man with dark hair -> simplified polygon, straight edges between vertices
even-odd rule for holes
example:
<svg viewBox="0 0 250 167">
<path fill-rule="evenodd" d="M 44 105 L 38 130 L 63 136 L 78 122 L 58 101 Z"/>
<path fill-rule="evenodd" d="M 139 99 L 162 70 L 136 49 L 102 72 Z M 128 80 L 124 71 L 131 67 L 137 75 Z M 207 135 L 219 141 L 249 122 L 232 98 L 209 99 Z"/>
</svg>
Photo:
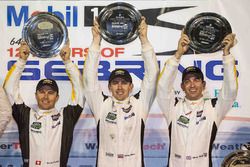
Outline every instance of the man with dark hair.
<svg viewBox="0 0 250 167">
<path fill-rule="evenodd" d="M 83 98 L 83 88 L 81 74 L 77 68 L 70 60 L 70 51 L 69 44 L 65 45 L 60 51 L 60 55 L 65 65 L 66 70 L 72 85 L 72 92 L 69 104 L 59 111 L 54 107 L 59 98 L 59 90 L 56 81 L 52 79 L 44 79 L 40 80 L 36 87 L 35 97 L 37 102 L 37 106 L 31 108 L 25 104 L 19 93 L 19 82 L 30 52 L 28 45 L 23 41 L 19 49 L 20 53 L 20 57 L 10 70 L 5 80 L 5 85 L 4 87 L 11 98 L 13 112 L 13 116 L 18 126 L 20 143 L 24 167 L 32 167 L 36 166 L 51 167 L 66 167 L 73 138 L 73 131 L 76 123 L 82 112 L 85 100 Z"/>
<path fill-rule="evenodd" d="M 143 16 L 139 29 L 139 36 L 142 47 L 142 58 L 144 59 L 145 67 L 145 72 L 140 92 L 131 97 L 130 94 L 133 88 L 132 78 L 129 72 L 124 69 L 116 69 L 112 71 L 109 80 L 108 88 L 111 93 L 111 96 L 103 95 L 101 88 L 98 82 L 97 72 L 99 62 L 101 37 L 98 23 L 96 20 L 92 29 L 93 40 L 85 63 L 84 76 L 85 93 L 86 99 L 94 115 L 97 124 L 98 138 L 98 155 L 97 166 L 102 167 L 140 167 L 144 166 L 143 153 L 143 136 L 145 123 L 149 111 L 155 97 L 156 89 L 156 83 L 159 70 L 155 54 L 152 47 L 147 38 L 147 25 Z"/>
<path fill-rule="evenodd" d="M 1 86 L 0 89 L 0 138 L 4 132 L 4 129 L 5 131 L 7 125 L 10 121 L 12 117 L 11 113 L 12 113 L 11 105 L 7 96 L 3 88 Z"/>
<path fill-rule="evenodd" d="M 157 100 L 166 118 L 169 129 L 170 139 L 169 162 L 169 167 L 212 167 L 212 161 L 211 157 L 212 149 L 212 145 L 215 138 L 218 127 L 226 114 L 231 108 L 237 94 L 237 78 L 234 58 L 230 53 L 230 48 L 233 47 L 235 36 L 234 34 L 227 35 L 222 42 L 224 46 L 223 53 L 224 80 L 218 98 L 211 98 L 204 97 L 203 92 L 205 90 L 206 84 L 202 71 L 197 67 L 194 66 L 188 67 L 183 71 L 182 78 L 181 87 L 185 94 L 185 98 L 178 98 L 174 96 L 173 85 L 178 71 L 178 67 L 181 57 L 188 49 L 189 39 L 187 35 L 182 32 L 175 55 L 166 62 L 159 79 L 157 91 Z"/>
</svg>

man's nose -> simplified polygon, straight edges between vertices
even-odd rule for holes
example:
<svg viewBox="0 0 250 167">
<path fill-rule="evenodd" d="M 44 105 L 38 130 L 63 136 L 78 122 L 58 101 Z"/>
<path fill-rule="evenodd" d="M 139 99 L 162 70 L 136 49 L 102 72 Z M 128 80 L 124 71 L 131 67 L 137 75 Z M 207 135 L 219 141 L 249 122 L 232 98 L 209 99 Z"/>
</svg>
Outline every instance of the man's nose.
<svg viewBox="0 0 250 167">
<path fill-rule="evenodd" d="M 192 81 L 191 80 L 190 86 L 193 87 L 195 86 L 195 83 Z"/>
<path fill-rule="evenodd" d="M 46 93 L 48 92 L 44 93 L 44 98 L 48 98 L 48 93 Z"/>
<path fill-rule="evenodd" d="M 118 82 L 118 88 L 121 88 L 122 86 L 122 82 Z"/>
</svg>

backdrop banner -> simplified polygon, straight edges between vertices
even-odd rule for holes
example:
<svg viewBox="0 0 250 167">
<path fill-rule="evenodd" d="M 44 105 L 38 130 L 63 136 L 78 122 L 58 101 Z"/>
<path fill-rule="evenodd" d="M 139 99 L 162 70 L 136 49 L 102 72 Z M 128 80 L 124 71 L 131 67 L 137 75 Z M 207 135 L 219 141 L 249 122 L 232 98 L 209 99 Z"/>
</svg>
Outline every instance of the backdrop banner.
<svg viewBox="0 0 250 167">
<path fill-rule="evenodd" d="M 224 119 L 220 127 L 215 141 L 213 145 L 213 167 L 219 167 L 225 156 L 234 151 L 241 149 L 243 144 L 250 141 L 250 102 L 249 104 L 250 92 L 250 70 L 248 69 L 250 60 L 249 52 L 250 26 L 250 1 L 246 0 L 176 0 L 136 1 L 130 0 L 125 2 L 129 3 L 137 8 L 146 19 L 148 26 L 148 37 L 154 48 L 157 56 L 161 70 L 167 59 L 174 54 L 182 30 L 188 21 L 194 16 L 203 12 L 214 12 L 226 18 L 230 24 L 233 32 L 236 34 L 237 44 L 232 48 L 231 53 L 235 56 L 238 75 L 239 87 L 238 95 L 230 111 Z M 91 28 L 94 19 L 104 7 L 116 1 L 60 1 L 55 0 L 49 1 L 0 1 L 1 18 L 0 23 L 1 36 L 2 40 L 0 47 L 0 84 L 3 84 L 6 74 L 13 64 L 18 58 L 18 49 L 22 34 L 23 27 L 31 15 L 39 11 L 50 12 L 60 17 L 65 23 L 68 29 L 68 34 L 71 45 L 71 60 L 83 71 L 84 62 L 92 39 Z M 70 97 L 71 86 L 67 77 L 63 63 L 59 56 L 43 59 L 31 55 L 21 78 L 20 87 L 21 94 L 26 104 L 32 106 L 36 104 L 35 95 L 35 87 L 38 81 L 43 78 L 53 78 L 58 82 L 60 93 L 60 97 L 56 107 L 59 109 L 67 104 Z M 130 71 L 133 78 L 134 86 L 134 93 L 138 92 L 144 72 L 144 65 L 141 56 L 141 48 L 139 38 L 127 44 L 121 45 L 115 45 L 102 40 L 101 47 L 101 57 L 98 76 L 105 94 L 109 94 L 107 87 L 107 82 L 110 72 L 116 68 L 124 68 Z M 166 167 L 168 159 L 168 151 L 169 147 L 168 130 L 165 119 L 156 101 L 151 110 L 146 123 L 144 142 L 144 151 L 146 167 Z M 96 138 L 96 125 L 94 119 L 88 106 L 86 104 L 84 110 L 74 132 L 74 139 L 69 158 L 68 167 L 94 167 L 96 162 L 97 141 Z M 175 85 L 175 94 L 178 96 L 184 96 L 180 87 L 181 75 L 184 68 L 188 66 L 193 65 L 200 67 L 204 73 L 207 84 L 206 96 L 216 97 L 222 85 L 223 76 L 222 55 L 222 51 L 217 51 L 213 53 L 197 53 L 191 49 L 188 54 L 184 55 L 180 63 L 179 69 Z M 0 167 L 21 167 L 22 163 L 17 126 L 13 119 L 0 139 Z"/>
</svg>

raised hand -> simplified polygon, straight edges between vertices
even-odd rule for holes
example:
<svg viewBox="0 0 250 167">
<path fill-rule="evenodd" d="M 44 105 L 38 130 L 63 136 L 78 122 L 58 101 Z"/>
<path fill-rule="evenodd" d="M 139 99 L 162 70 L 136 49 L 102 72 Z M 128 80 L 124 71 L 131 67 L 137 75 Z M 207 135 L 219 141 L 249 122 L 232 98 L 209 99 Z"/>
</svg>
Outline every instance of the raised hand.
<svg viewBox="0 0 250 167">
<path fill-rule="evenodd" d="M 100 28 L 99 24 L 97 20 L 97 18 L 95 18 L 93 27 L 92 28 L 93 43 L 99 45 L 101 41 Z"/>
<path fill-rule="evenodd" d="M 179 40 L 177 50 L 175 54 L 175 57 L 178 59 L 180 59 L 183 54 L 188 50 L 190 41 L 188 37 L 184 32 L 183 29 L 181 35 L 181 36 Z"/>
<path fill-rule="evenodd" d="M 60 55 L 63 61 L 71 60 L 70 59 L 70 52 L 71 54 L 70 45 L 69 39 L 66 44 L 64 46 L 60 51 L 59 55 Z"/>
<path fill-rule="evenodd" d="M 27 60 L 30 53 L 30 49 L 26 42 L 22 40 L 20 44 L 19 50 L 20 58 L 24 60 Z"/>
<path fill-rule="evenodd" d="M 141 22 L 138 30 L 139 34 L 139 38 L 140 38 L 142 44 L 147 43 L 148 42 L 147 31 L 148 25 L 146 23 L 146 19 L 143 15 L 141 18 Z"/>
<path fill-rule="evenodd" d="M 228 34 L 223 40 L 222 43 L 224 47 L 223 52 L 223 56 L 225 56 L 229 54 L 230 54 L 230 49 L 234 46 L 235 42 L 234 44 L 235 40 L 235 34 L 231 33 L 232 34 Z"/>
</svg>

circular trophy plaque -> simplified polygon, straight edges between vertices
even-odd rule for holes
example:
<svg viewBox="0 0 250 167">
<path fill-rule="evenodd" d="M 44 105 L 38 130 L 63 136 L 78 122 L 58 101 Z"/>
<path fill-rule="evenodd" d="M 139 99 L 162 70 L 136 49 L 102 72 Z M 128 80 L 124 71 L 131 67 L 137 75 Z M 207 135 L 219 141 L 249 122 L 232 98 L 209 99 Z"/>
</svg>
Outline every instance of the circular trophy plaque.
<svg viewBox="0 0 250 167">
<path fill-rule="evenodd" d="M 205 12 L 206 13 L 202 13 L 198 14 L 189 20 L 186 25 L 184 30 L 185 34 L 187 34 L 190 40 L 190 48 L 191 48 L 199 53 L 211 53 L 215 52 L 219 50 L 223 47 L 221 43 L 226 35 L 230 34 L 232 31 L 231 27 L 228 21 L 223 17 L 222 16 L 215 13 Z"/>
<path fill-rule="evenodd" d="M 104 8 L 103 8 L 98 17 L 98 21 L 100 26 L 101 34 L 102 38 L 108 42 L 118 45 L 126 44 L 136 39 L 138 35 L 138 28 L 140 24 L 141 18 L 141 13 L 133 6 L 127 3 L 123 2 L 117 2 L 109 5 Z"/>
<path fill-rule="evenodd" d="M 35 56 L 42 58 L 48 58 L 57 55 L 68 39 L 68 33 L 67 28 L 63 21 L 58 17 L 55 15 L 48 12 L 41 12 L 37 14 L 28 19 L 22 31 L 22 37 L 26 42 L 29 45 L 31 53 Z"/>
<path fill-rule="evenodd" d="M 250 151 L 248 150 L 238 150 L 236 151 L 231 153 L 227 156 L 225 158 L 222 163 L 221 167 L 250 167 Z"/>
</svg>

